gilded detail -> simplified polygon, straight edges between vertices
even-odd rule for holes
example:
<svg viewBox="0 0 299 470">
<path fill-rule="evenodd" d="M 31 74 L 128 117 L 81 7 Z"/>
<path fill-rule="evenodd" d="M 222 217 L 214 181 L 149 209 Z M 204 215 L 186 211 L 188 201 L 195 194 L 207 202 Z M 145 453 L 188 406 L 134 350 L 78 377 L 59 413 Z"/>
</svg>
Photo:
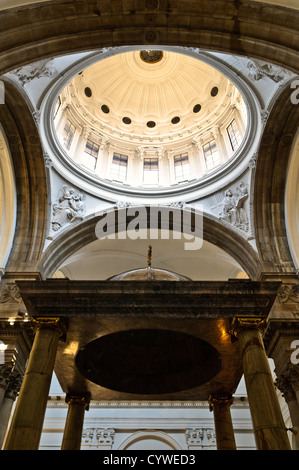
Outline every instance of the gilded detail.
<svg viewBox="0 0 299 470">
<path fill-rule="evenodd" d="M 33 317 L 31 320 L 31 325 L 35 332 L 40 329 L 43 328 L 49 328 L 57 330 L 60 334 L 60 337 L 64 337 L 66 333 L 66 326 L 65 321 L 63 318 L 59 317 Z"/>
<path fill-rule="evenodd" d="M 266 319 L 261 317 L 234 317 L 232 321 L 230 333 L 231 333 L 233 337 L 237 337 L 240 331 L 244 330 L 245 329 L 257 329 L 262 333 L 264 330 L 266 326 Z"/>
</svg>

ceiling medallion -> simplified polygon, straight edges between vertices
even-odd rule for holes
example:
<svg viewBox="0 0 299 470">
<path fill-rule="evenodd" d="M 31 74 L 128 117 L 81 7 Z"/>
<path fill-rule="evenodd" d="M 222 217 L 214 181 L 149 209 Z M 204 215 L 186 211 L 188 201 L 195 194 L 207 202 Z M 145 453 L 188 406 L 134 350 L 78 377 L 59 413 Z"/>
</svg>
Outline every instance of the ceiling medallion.
<svg viewBox="0 0 299 470">
<path fill-rule="evenodd" d="M 140 52 L 140 58 L 145 62 L 150 64 L 159 62 L 163 57 L 163 51 L 155 50 L 143 50 L 141 51 Z"/>
</svg>

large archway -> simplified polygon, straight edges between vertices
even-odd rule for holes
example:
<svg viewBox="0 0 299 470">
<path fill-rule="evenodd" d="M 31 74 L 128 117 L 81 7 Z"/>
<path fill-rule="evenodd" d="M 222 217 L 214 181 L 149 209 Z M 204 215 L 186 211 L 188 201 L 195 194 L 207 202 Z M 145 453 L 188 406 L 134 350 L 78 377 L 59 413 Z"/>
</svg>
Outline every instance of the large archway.
<svg viewBox="0 0 299 470">
<path fill-rule="evenodd" d="M 298 40 L 298 18 L 294 17 L 292 9 L 251 1 L 218 1 L 216 10 L 213 2 L 206 0 L 200 2 L 186 1 L 181 4 L 175 1 L 110 2 L 106 1 L 76 1 L 60 0 L 10 9 L 0 13 L 0 17 L 6 15 L 2 22 L 5 26 L 0 35 L 0 45 L 1 73 L 42 58 L 51 57 L 69 52 L 92 50 L 104 47 L 133 44 L 159 44 L 189 46 L 261 58 L 288 68 L 294 71 L 298 70 L 297 48 Z"/>
<path fill-rule="evenodd" d="M 66 259 L 83 247 L 93 242 L 97 239 L 96 226 L 102 218 L 106 217 L 106 213 L 91 217 L 65 231 L 52 242 L 44 253 L 39 268 L 42 278 L 49 278 L 56 272 Z M 222 249 L 232 257 L 243 269 L 250 279 L 256 280 L 260 278 L 261 268 L 257 254 L 250 244 L 244 240 L 244 238 L 235 231 L 229 229 L 223 230 L 223 225 L 210 215 L 203 214 L 202 227 L 202 238 Z M 121 220 L 124 224 L 121 226 L 117 225 L 112 227 L 116 235 L 126 230 L 129 224 L 136 216 L 128 215 L 124 209 L 115 208 L 113 212 L 117 221 Z M 161 220 L 157 218 L 157 225 L 154 227 L 150 225 L 150 208 L 147 206 L 147 228 L 154 228 L 161 229 Z M 182 225 L 174 225 L 171 219 L 169 227 L 170 231 L 183 231 Z M 195 234 L 195 216 L 191 214 L 190 234 Z M 124 212 L 124 217 L 118 217 L 119 211 Z M 183 210 L 176 209 L 181 214 Z M 136 213 L 139 211 L 136 206 Z"/>
</svg>

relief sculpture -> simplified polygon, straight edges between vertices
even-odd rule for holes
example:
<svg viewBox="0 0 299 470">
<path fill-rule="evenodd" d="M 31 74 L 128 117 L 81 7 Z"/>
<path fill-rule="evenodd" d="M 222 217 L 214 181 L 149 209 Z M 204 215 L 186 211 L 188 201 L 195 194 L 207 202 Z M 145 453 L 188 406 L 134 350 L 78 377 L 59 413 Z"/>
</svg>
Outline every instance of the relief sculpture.
<svg viewBox="0 0 299 470">
<path fill-rule="evenodd" d="M 247 232 L 249 228 L 249 224 L 247 215 L 245 210 L 243 206 L 244 202 L 248 197 L 248 192 L 246 187 L 243 182 L 242 182 L 236 190 L 235 194 L 229 189 L 225 191 L 225 196 L 222 202 L 222 210 L 220 214 L 219 213 L 219 218 L 224 220 L 230 223 L 239 229 Z"/>
<path fill-rule="evenodd" d="M 52 227 L 54 231 L 57 231 L 67 223 L 71 223 L 83 220 L 83 216 L 85 211 L 85 205 L 83 201 L 84 197 L 82 193 L 75 193 L 73 188 L 68 189 L 67 186 L 63 186 L 60 192 L 61 193 L 57 204 L 54 204 L 53 209 L 53 216 Z"/>
</svg>

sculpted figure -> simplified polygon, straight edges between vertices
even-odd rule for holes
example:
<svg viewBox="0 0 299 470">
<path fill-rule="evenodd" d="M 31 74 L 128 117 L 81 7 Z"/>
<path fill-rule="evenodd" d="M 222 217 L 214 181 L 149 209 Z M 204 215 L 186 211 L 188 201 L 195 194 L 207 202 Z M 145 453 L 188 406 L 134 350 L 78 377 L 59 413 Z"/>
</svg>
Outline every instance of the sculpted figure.
<svg viewBox="0 0 299 470">
<path fill-rule="evenodd" d="M 75 194 L 74 188 L 68 189 L 66 185 L 62 187 L 60 198 L 59 196 L 58 204 L 54 204 L 53 209 L 53 219 L 52 224 L 53 230 L 57 231 L 64 225 L 68 222 L 71 223 L 83 219 L 85 209 L 85 205 L 83 201 L 83 195 L 80 193 Z"/>
<path fill-rule="evenodd" d="M 242 182 L 236 190 L 235 196 L 230 189 L 225 191 L 225 196 L 222 202 L 222 211 L 219 215 L 220 218 L 225 220 L 241 230 L 248 231 L 248 218 L 245 210 L 243 206 L 244 201 L 248 198 L 248 192 L 246 187 L 243 182 Z"/>
</svg>

